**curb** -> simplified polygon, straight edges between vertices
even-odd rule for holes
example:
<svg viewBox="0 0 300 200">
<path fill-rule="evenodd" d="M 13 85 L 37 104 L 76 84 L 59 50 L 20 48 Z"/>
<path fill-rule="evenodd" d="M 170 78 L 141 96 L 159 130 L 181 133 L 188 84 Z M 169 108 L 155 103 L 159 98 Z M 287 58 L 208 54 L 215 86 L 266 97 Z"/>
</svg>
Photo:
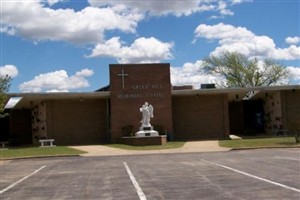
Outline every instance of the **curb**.
<svg viewBox="0 0 300 200">
<path fill-rule="evenodd" d="M 231 151 L 242 150 L 248 150 L 263 149 L 278 149 L 283 148 L 281 149 L 290 148 L 300 148 L 300 146 L 294 146 L 290 147 L 282 146 L 284 147 L 272 146 L 267 146 L 263 147 L 245 147 L 235 148 L 231 148 L 230 152 Z"/>
<path fill-rule="evenodd" d="M 52 155 L 38 156 L 31 156 L 23 157 L 7 158 L 0 158 L 0 161 L 18 160 L 27 159 L 34 159 L 49 158 L 55 158 L 70 157 L 81 157 L 80 154 L 75 154 L 77 155 L 56 155 L 50 156 Z"/>
</svg>

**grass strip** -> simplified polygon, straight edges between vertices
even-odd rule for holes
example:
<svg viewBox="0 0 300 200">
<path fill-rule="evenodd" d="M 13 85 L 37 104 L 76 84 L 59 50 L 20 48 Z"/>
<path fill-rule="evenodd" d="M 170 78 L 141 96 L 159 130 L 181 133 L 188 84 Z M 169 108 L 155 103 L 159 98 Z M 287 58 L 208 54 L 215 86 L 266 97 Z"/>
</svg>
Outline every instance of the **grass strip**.
<svg viewBox="0 0 300 200">
<path fill-rule="evenodd" d="M 278 137 L 274 138 L 263 138 L 243 139 L 223 140 L 219 140 L 219 146 L 223 147 L 232 148 L 250 148 L 269 147 L 300 147 L 300 144 L 296 142 L 294 137 Z"/>
<path fill-rule="evenodd" d="M 168 144 L 161 145 L 157 145 L 143 146 L 135 146 L 123 144 L 108 144 L 104 146 L 110 147 L 122 149 L 129 150 L 156 150 L 171 149 L 180 148 L 186 143 L 182 141 L 170 141 L 166 143 Z"/>
<path fill-rule="evenodd" d="M 17 148 L 1 149 L 0 152 L 0 160 L 7 159 L 19 158 L 34 157 L 53 156 L 75 155 L 86 153 L 86 152 L 64 146 L 57 146 L 55 147 L 42 147 L 44 148 L 38 147 L 21 147 Z"/>
</svg>

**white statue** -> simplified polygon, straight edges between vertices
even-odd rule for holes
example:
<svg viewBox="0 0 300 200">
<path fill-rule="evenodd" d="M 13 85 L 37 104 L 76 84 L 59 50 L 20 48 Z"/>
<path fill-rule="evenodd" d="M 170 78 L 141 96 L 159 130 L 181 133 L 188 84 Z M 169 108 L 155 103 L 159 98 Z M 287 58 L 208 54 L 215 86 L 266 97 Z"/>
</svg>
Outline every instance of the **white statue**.
<svg viewBox="0 0 300 200">
<path fill-rule="evenodd" d="M 142 125 L 140 126 L 145 127 L 151 127 L 150 120 L 150 119 L 154 117 L 153 112 L 154 109 L 153 106 L 148 104 L 148 102 L 145 102 L 143 106 L 140 108 L 140 112 L 142 112 L 142 118 L 141 123 Z"/>
<path fill-rule="evenodd" d="M 141 106 L 143 107 L 139 108 L 142 115 L 141 125 L 138 132 L 135 133 L 135 137 L 155 137 L 159 136 L 159 133 L 153 129 L 153 128 L 150 123 L 150 119 L 154 117 L 153 112 L 154 109 L 152 105 L 148 104 L 148 102 L 146 102 Z"/>
</svg>

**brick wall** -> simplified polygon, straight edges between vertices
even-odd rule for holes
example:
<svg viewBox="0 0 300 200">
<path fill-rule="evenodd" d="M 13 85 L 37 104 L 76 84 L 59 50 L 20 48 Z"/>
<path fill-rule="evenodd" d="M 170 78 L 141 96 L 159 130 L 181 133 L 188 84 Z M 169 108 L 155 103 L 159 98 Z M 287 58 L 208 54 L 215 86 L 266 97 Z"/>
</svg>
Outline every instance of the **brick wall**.
<svg viewBox="0 0 300 200">
<path fill-rule="evenodd" d="M 191 96 L 172 97 L 173 111 L 173 117 L 174 139 L 179 140 L 186 140 L 209 139 L 216 139 L 228 137 L 229 131 L 228 108 L 227 95 L 200 95 L 198 96 L 195 95 Z"/>
<path fill-rule="evenodd" d="M 47 132 L 48 138 L 54 138 L 57 145 L 84 144 L 97 144 L 104 143 L 108 142 L 108 127 L 107 114 L 106 99 L 101 99 L 97 100 L 61 100 L 49 101 L 46 103 L 47 107 Z"/>
</svg>

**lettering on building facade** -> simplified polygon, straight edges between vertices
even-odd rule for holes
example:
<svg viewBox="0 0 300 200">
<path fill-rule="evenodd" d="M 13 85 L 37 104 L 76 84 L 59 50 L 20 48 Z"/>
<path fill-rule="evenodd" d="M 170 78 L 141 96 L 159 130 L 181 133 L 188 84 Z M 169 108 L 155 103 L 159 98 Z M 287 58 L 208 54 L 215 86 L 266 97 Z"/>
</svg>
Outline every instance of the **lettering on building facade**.
<svg viewBox="0 0 300 200">
<path fill-rule="evenodd" d="M 134 99 L 148 97 L 160 98 L 165 97 L 165 93 L 163 92 L 158 91 L 164 88 L 163 87 L 162 84 L 134 84 L 129 88 L 131 88 L 133 92 L 127 93 L 123 93 L 117 94 L 117 98 L 120 99 Z M 159 90 L 156 92 L 147 92 L 150 90 Z"/>
</svg>

